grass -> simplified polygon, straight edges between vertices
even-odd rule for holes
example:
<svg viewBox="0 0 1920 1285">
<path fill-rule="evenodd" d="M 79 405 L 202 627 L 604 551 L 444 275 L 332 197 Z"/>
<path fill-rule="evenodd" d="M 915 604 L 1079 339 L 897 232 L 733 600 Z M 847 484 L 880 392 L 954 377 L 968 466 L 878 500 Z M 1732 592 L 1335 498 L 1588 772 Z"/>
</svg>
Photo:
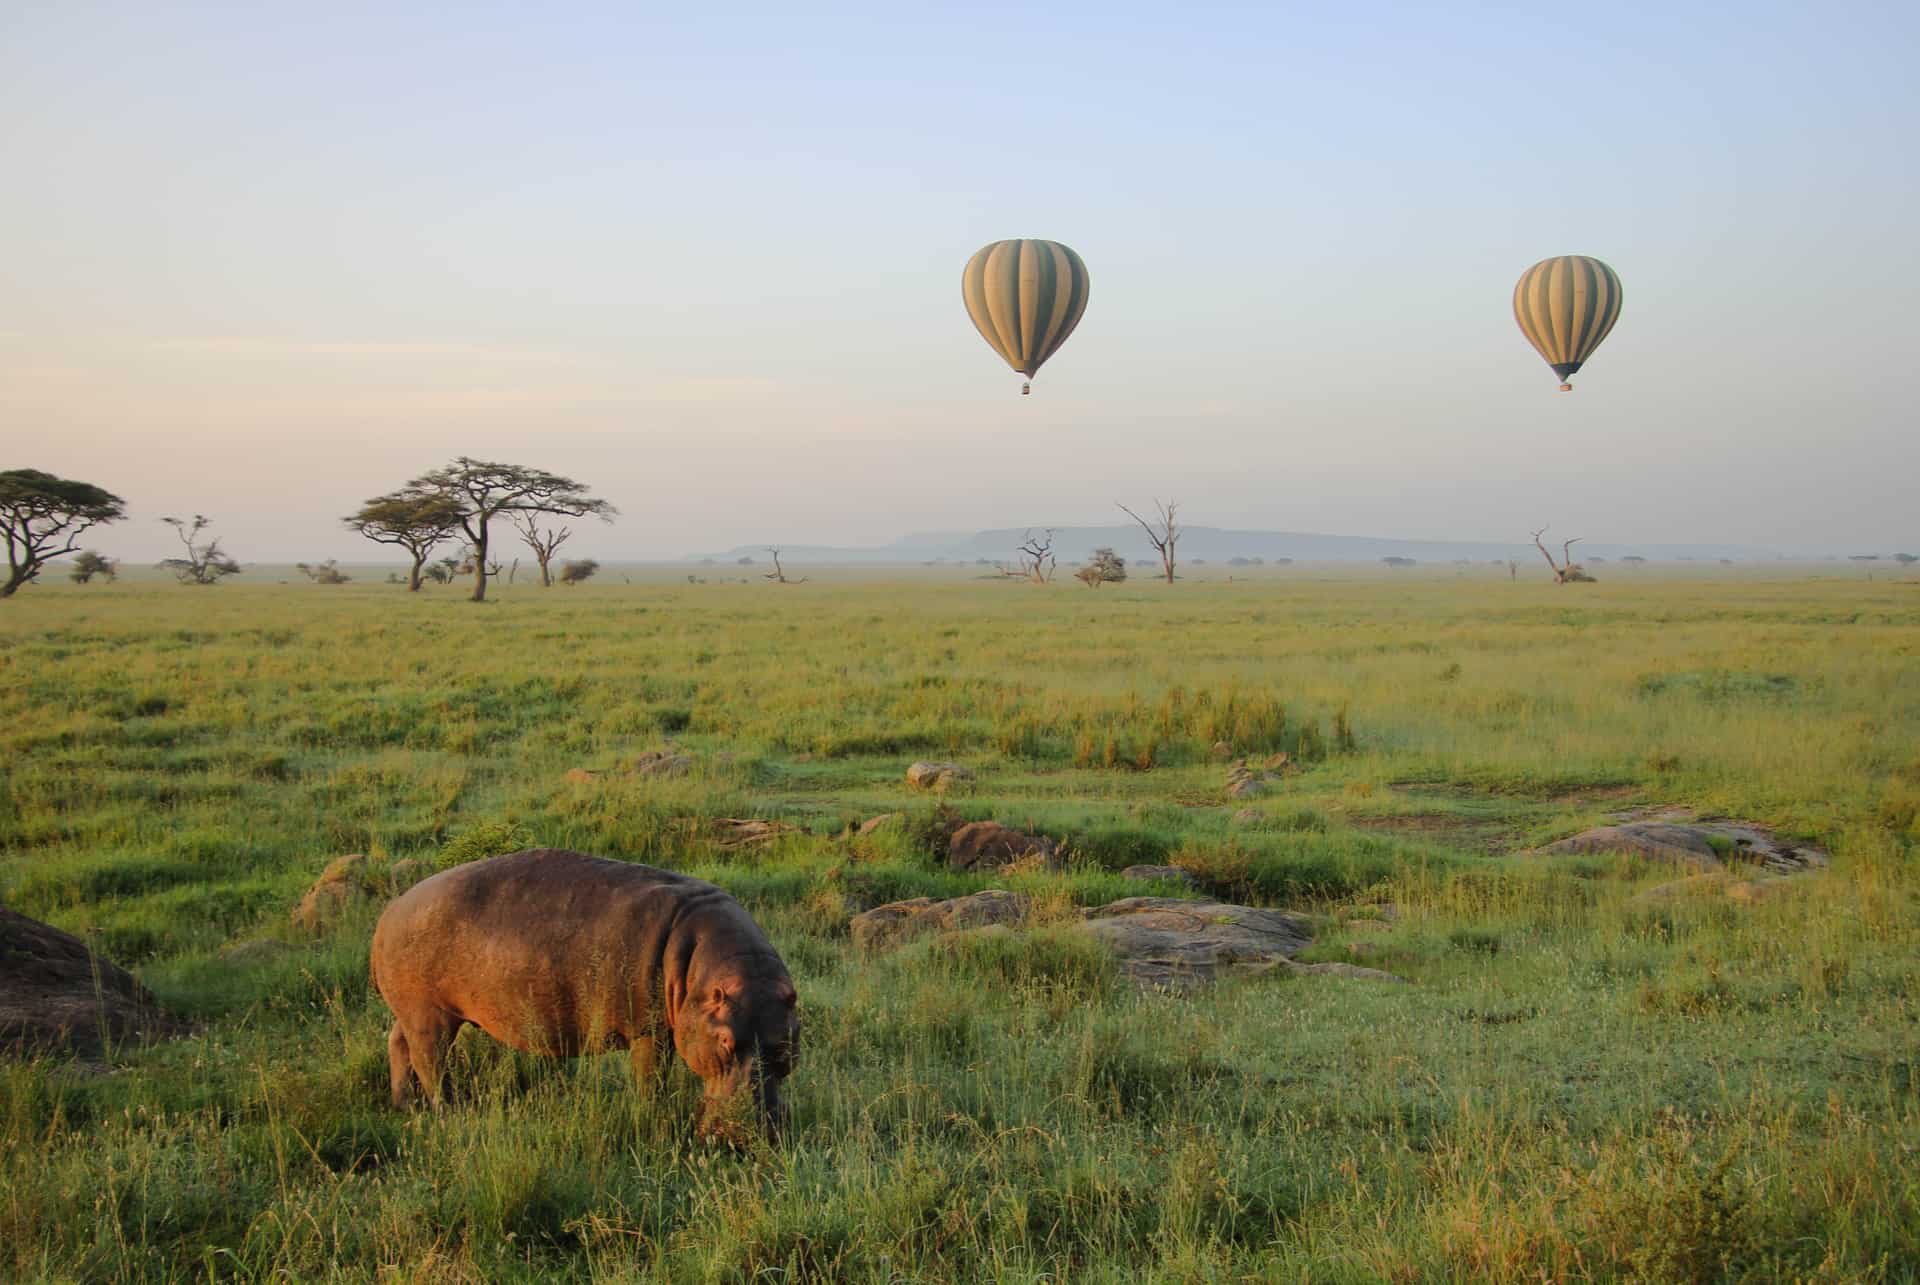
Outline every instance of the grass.
<svg viewBox="0 0 1920 1285">
<path fill-rule="evenodd" d="M 199 1027 L 190 1039 L 113 1053 L 111 1075 L 53 1061 L 0 1064 L 0 1277 L 28 1280 L 314 1279 L 499 1280 L 1908 1280 L 1920 1277 L 1920 882 L 1912 866 L 1920 832 L 1920 601 L 1905 583 L 1779 576 L 1618 578 L 1576 589 L 1462 577 L 1283 574 L 1260 580 L 1046 590 L 985 582 L 821 577 L 803 587 L 641 584 L 507 590 L 486 607 L 377 585 L 39 586 L 0 609 L 0 899 L 98 942 Z M 437 1117 L 385 1107 L 385 1010 L 366 980 L 372 904 L 315 939 L 294 931 L 287 913 L 327 861 L 345 851 L 449 863 L 534 842 L 683 868 L 726 885 L 766 925 L 798 978 L 807 1024 L 790 1137 L 777 1149 L 730 1156 L 695 1142 L 689 1076 L 656 1101 L 634 1091 L 622 1058 L 540 1064 L 468 1034 L 458 1048 L 461 1103 Z M 1143 889 L 1114 873 L 1130 863 L 1182 865 L 1213 895 L 1303 910 L 1321 929 L 1306 959 L 1356 960 L 1409 978 L 1404 988 L 1315 976 L 1251 979 L 1184 1000 L 1134 994 L 1104 957 L 1045 921 Z M 1786 899 L 1635 903 L 1661 875 L 1601 857 L 1552 864 L 1514 854 L 1633 806 L 1684 806 L 1761 822 L 1827 847 L 1834 866 Z M 1043 923 L 1011 936 L 924 941 L 868 957 L 846 940 L 849 916 L 883 901 L 996 886 L 1032 894 Z M 901 780 L 909 760 L 954 756 L 979 775 L 944 801 L 952 816 L 1032 827 L 1062 842 L 1069 868 L 995 877 L 947 872 L 936 851 L 944 818 Z M 570 767 L 612 769 L 670 738 L 700 761 L 691 777 L 564 781 Z M 766 850 L 726 853 L 703 839 L 699 819 L 767 815 L 802 827 Z M 1240 755 L 1294 757 L 1276 794 L 1227 801 L 1218 740 Z M 889 810 L 907 823 L 854 839 L 850 824 Z"/>
</svg>

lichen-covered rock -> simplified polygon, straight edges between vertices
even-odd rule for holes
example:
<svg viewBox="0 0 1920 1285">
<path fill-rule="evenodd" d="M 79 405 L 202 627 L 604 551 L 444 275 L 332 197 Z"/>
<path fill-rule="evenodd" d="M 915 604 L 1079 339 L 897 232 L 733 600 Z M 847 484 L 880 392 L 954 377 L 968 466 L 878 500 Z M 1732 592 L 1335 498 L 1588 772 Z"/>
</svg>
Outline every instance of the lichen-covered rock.
<svg viewBox="0 0 1920 1285">
<path fill-rule="evenodd" d="M 1723 869 L 1722 863 L 1706 832 L 1694 827 L 1662 822 L 1631 822 L 1623 824 L 1596 828 L 1553 843 L 1540 850 L 1543 855 L 1626 855 L 1647 861 L 1664 863 L 1705 872 Z"/>
<path fill-rule="evenodd" d="M 185 1032 L 187 1025 L 164 1010 L 157 1001 L 130 973 L 92 952 L 78 937 L 0 906 L 0 1052 L 27 1055 L 69 1053 L 98 1058 L 111 1044 L 161 1038 Z"/>
<path fill-rule="evenodd" d="M 945 931 L 1014 923 L 1025 917 L 1031 905 L 1028 898 L 1005 890 L 989 889 L 968 896 L 944 900 L 918 898 L 884 905 L 854 917 L 848 926 L 854 944 L 866 949 L 883 949 L 928 932 Z"/>
<path fill-rule="evenodd" d="M 891 812 L 870 818 L 860 824 L 856 832 L 859 837 L 868 837 L 884 830 L 893 830 L 903 828 L 906 821 L 905 813 Z"/>
<path fill-rule="evenodd" d="M 915 789 L 943 791 L 956 782 L 972 782 L 976 775 L 963 765 L 951 762 L 922 762 L 911 763 L 906 772 L 907 785 Z"/>
<path fill-rule="evenodd" d="M 1209 901 L 1193 901 L 1156 897 L 1134 897 L 1090 910 L 1077 927 L 1108 945 L 1119 960 L 1123 973 L 1141 987 L 1182 993 L 1197 989 L 1221 976 L 1269 971 L 1301 951 L 1312 941 L 1308 921 L 1285 912 Z"/>
<path fill-rule="evenodd" d="M 956 871 L 980 871 L 996 869 L 1032 855 L 1050 863 L 1056 855 L 1056 846 L 1052 840 L 1043 836 L 1033 836 L 992 821 L 980 821 L 963 825 L 952 834 L 948 847 L 948 867 Z"/>
</svg>

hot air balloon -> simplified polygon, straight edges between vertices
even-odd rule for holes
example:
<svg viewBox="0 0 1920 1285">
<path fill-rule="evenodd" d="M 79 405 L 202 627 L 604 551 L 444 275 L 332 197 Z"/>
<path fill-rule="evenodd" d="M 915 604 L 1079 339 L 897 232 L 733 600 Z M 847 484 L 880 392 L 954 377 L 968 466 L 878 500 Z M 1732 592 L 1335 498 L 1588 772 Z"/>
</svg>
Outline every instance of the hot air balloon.
<svg viewBox="0 0 1920 1285">
<path fill-rule="evenodd" d="M 1618 276 L 1606 263 L 1588 256 L 1568 255 L 1545 259 L 1527 270 L 1516 285 L 1513 301 L 1515 317 L 1524 335 L 1562 381 L 1560 391 L 1571 392 L 1570 376 L 1581 368 L 1618 321 L 1622 304 L 1622 288 Z"/>
<path fill-rule="evenodd" d="M 1034 239 L 1014 239 L 995 242 L 974 253 L 963 271 L 963 300 L 976 329 L 1013 370 L 1030 380 L 1076 328 L 1088 301 L 1089 279 L 1085 264 L 1073 250 L 1057 242 Z M 1030 393 L 1030 382 L 1024 382 L 1022 395 Z"/>
</svg>

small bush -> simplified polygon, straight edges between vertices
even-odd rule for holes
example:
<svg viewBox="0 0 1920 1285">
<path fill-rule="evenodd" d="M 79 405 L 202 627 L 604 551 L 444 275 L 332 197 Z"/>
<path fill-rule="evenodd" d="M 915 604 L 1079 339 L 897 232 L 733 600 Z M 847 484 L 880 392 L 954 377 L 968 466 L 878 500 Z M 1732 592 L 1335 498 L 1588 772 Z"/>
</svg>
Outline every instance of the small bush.
<svg viewBox="0 0 1920 1285">
<path fill-rule="evenodd" d="M 530 832 L 518 822 L 506 820 L 487 820 L 470 826 L 448 840 L 441 848 L 435 859 L 436 866 L 445 868 L 499 855 L 525 850 L 536 846 L 536 841 Z"/>
</svg>

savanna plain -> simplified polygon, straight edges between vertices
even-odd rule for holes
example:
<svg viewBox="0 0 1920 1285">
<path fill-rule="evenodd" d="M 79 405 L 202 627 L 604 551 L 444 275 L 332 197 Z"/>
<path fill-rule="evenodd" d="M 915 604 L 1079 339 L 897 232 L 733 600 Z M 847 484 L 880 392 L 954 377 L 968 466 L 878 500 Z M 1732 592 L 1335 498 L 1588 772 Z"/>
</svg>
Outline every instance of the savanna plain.
<svg viewBox="0 0 1920 1285">
<path fill-rule="evenodd" d="M 819 574 L 800 586 L 604 578 L 575 588 L 499 587 L 487 604 L 380 584 L 41 584 L 0 608 L 0 898 L 131 967 L 193 1033 L 89 1061 L 0 1061 L 0 1277 L 24 1280 L 1319 1281 L 1920 1279 L 1920 581 L 1792 571 L 1619 571 L 1590 586 L 1425 568 L 1401 575 L 1297 568 L 1253 578 L 1030 586 L 945 573 Z M 805 1034 L 784 1138 L 730 1151 L 694 1137 L 698 1082 L 679 1069 L 657 1096 L 637 1091 L 623 1056 L 546 1063 L 463 1034 L 448 1108 L 400 1113 L 387 1103 L 386 1010 L 367 979 L 376 894 L 314 932 L 289 913 L 335 856 L 442 866 L 537 845 L 685 869 L 732 891 L 770 933 L 799 983 Z M 1275 971 L 1179 996 L 1139 991 L 1072 922 L 1083 908 L 1146 892 L 1289 908 L 1317 927 L 1304 962 L 1360 960 L 1407 983 Z M 1643 895 L 1677 874 L 1614 856 L 1540 857 L 1529 851 L 1633 809 L 1675 808 L 1757 823 L 1831 853 L 1831 865 L 1760 901 Z M 1030 895 L 1031 920 L 1011 932 L 933 936 L 872 953 L 849 940 L 850 917 L 883 902 L 994 887 Z M 994 819 L 1059 841 L 1062 867 L 952 873 L 939 840 L 954 819 Z M 1217 745 L 1290 762 L 1263 797 L 1228 800 Z M 955 759 L 976 774 L 938 797 L 909 791 L 904 769 L 917 758 Z M 622 773 L 622 765 L 669 744 L 695 763 L 682 778 Z M 731 847 L 717 817 L 790 823 L 771 843 Z M 1182 866 L 1199 886 L 1121 879 L 1134 863 Z M 889 811 L 906 820 L 861 837 L 858 822 Z"/>
</svg>

